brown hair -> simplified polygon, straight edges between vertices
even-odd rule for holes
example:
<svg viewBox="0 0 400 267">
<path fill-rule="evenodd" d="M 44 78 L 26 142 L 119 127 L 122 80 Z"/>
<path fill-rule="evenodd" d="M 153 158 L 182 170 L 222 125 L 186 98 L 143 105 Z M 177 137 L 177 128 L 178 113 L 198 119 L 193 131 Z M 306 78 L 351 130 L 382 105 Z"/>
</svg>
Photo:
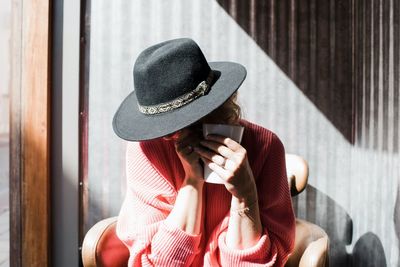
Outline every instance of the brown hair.
<svg viewBox="0 0 400 267">
<path fill-rule="evenodd" d="M 237 102 L 237 93 L 235 93 L 222 105 L 201 120 L 202 123 L 209 123 L 226 124 L 237 125 L 242 116 L 241 111 L 241 109 Z"/>
</svg>

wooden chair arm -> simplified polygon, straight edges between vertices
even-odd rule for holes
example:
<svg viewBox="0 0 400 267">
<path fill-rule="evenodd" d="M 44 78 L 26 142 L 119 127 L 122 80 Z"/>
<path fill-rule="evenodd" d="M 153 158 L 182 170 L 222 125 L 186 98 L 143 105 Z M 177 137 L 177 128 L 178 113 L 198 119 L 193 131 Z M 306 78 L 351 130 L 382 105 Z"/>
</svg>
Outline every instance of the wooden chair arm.
<svg viewBox="0 0 400 267">
<path fill-rule="evenodd" d="M 294 250 L 290 256 L 288 261 L 285 267 L 323 267 L 328 266 L 329 261 L 328 257 L 329 243 L 329 239 L 327 235 L 324 230 L 320 227 L 314 224 L 300 219 L 296 219 L 296 229 L 295 246 Z"/>
<path fill-rule="evenodd" d="M 290 191 L 292 196 L 295 196 L 302 192 L 306 187 L 308 182 L 309 170 L 308 162 L 301 157 L 297 155 L 293 154 L 286 154 L 285 157 L 286 161 L 286 165 L 287 175 Z"/>
<path fill-rule="evenodd" d="M 120 241 L 116 234 L 116 229 L 117 217 L 111 217 L 98 222 L 89 230 L 85 236 L 82 246 L 82 259 L 84 267 L 94 267 L 105 266 L 109 267 L 126 266 L 129 258 L 129 251 L 125 245 Z"/>
</svg>

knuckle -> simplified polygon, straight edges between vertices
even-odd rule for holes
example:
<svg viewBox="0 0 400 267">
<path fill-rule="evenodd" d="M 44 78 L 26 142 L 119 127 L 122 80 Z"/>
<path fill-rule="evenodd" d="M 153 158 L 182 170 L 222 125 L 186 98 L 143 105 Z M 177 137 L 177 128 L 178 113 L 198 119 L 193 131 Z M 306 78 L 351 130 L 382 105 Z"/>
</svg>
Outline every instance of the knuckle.
<svg viewBox="0 0 400 267">
<path fill-rule="evenodd" d="M 235 141 L 231 140 L 233 139 L 227 138 L 226 138 L 224 143 L 227 145 L 231 146 L 235 144 Z"/>
<path fill-rule="evenodd" d="M 242 155 L 239 153 L 235 153 L 233 156 L 233 157 L 238 164 L 239 165 L 243 162 L 244 158 L 243 155 Z"/>
<path fill-rule="evenodd" d="M 211 160 L 215 162 L 219 161 L 220 160 L 219 157 L 220 156 L 214 155 L 212 157 L 211 155 Z"/>
<path fill-rule="evenodd" d="M 222 154 L 223 152 L 224 154 L 224 147 L 222 146 L 218 146 L 216 149 L 217 152 Z"/>
</svg>

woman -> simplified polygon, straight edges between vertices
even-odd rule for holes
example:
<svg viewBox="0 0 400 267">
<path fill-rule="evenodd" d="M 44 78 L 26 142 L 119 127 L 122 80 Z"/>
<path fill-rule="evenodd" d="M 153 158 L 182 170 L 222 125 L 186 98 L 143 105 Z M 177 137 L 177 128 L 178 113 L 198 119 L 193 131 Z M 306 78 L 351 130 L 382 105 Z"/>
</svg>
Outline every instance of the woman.
<svg viewBox="0 0 400 267">
<path fill-rule="evenodd" d="M 123 102 L 114 117 L 113 126 L 118 136 L 129 141 L 126 154 L 127 182 L 127 193 L 118 218 L 117 234 L 130 250 L 129 266 L 283 266 L 294 245 L 295 221 L 286 177 L 284 148 L 278 137 L 268 130 L 240 118 L 240 108 L 235 102 L 237 90 L 245 78 L 246 70 L 239 64 L 231 62 L 207 62 L 197 44 L 192 39 L 175 39 L 152 46 L 142 52 L 136 61 L 134 69 L 134 80 L 135 90 Z M 201 127 L 203 123 L 217 123 L 243 125 L 244 132 L 241 144 L 221 135 L 210 135 L 203 138 Z M 209 166 L 224 181 L 224 185 L 204 183 L 203 165 Z"/>
</svg>

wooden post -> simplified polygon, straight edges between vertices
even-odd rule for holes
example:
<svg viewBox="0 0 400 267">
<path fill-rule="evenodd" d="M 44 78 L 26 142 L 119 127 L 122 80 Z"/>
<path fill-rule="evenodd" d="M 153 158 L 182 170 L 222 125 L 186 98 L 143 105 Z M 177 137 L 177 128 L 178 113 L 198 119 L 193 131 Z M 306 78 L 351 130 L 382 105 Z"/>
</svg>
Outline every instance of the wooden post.
<svg viewBox="0 0 400 267">
<path fill-rule="evenodd" d="M 13 5 L 13 37 L 11 94 L 10 155 L 10 207 L 11 211 L 10 222 L 10 240 L 12 240 L 10 248 L 10 266 L 50 266 L 50 148 L 50 48 L 50 0 L 14 0 Z"/>
</svg>

